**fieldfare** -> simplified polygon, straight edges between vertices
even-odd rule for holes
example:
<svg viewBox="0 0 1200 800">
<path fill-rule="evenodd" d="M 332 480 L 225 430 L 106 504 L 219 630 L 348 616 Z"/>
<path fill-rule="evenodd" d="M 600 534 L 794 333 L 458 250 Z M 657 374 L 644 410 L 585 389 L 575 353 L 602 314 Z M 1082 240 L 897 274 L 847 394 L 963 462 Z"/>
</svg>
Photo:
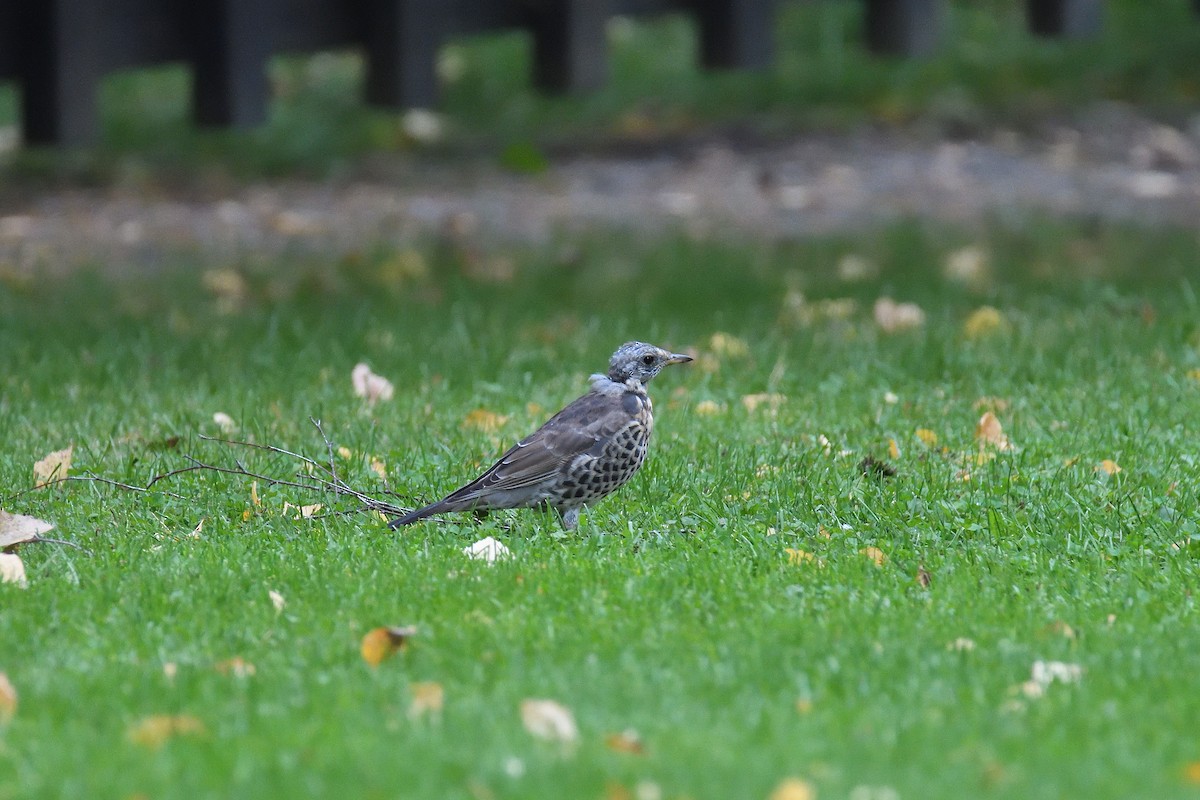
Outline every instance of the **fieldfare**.
<svg viewBox="0 0 1200 800">
<path fill-rule="evenodd" d="M 509 449 L 487 472 L 436 502 L 391 521 L 388 526 L 394 529 L 443 512 L 470 511 L 483 512 L 499 509 L 550 506 L 560 514 L 566 530 L 577 527 L 580 510 L 623 486 L 643 464 L 653 424 L 652 405 L 645 386 L 666 365 L 690 362 L 693 358 L 638 341 L 623 344 L 612 356 L 607 374 L 591 375 L 591 390 L 561 410 L 536 431 Z"/>
</svg>

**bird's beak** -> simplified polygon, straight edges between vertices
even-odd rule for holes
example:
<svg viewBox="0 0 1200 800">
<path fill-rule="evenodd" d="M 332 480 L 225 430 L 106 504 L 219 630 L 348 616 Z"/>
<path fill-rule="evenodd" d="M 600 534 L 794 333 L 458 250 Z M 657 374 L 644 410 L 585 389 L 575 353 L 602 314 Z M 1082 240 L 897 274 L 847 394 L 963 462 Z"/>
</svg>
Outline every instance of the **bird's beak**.
<svg viewBox="0 0 1200 800">
<path fill-rule="evenodd" d="M 690 362 L 694 360 L 693 358 L 687 355 L 678 353 L 674 354 L 671 354 L 665 363 L 669 365 L 672 364 L 677 364 Z"/>
</svg>

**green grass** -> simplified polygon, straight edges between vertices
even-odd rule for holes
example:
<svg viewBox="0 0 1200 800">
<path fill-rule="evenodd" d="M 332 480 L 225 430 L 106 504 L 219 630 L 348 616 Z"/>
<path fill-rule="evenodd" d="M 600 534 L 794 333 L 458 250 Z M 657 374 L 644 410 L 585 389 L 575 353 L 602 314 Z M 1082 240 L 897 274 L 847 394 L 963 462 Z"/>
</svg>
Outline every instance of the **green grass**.
<svg viewBox="0 0 1200 800">
<path fill-rule="evenodd" d="M 11 177 L 146 181 L 147 171 L 243 177 L 300 173 L 334 177 L 361 170 L 368 154 L 413 154 L 425 161 L 444 154 L 487 152 L 506 164 L 505 151 L 573 149 L 676 139 L 728 128 L 759 137 L 783 136 L 799 130 L 921 122 L 957 135 L 981 130 L 998 121 L 1018 128 L 1106 99 L 1133 102 L 1147 112 L 1181 124 L 1193 113 L 1200 91 L 1194 56 L 1200 46 L 1200 23 L 1189 0 L 1110 0 L 1103 34 L 1087 41 L 1041 40 L 1027 33 L 1021 3 L 1014 0 L 962 0 L 949 4 L 943 48 L 929 59 L 878 58 L 869 54 L 863 45 L 861 3 L 854 0 L 782 3 L 776 28 L 777 60 L 763 72 L 704 73 L 696 68 L 696 29 L 684 15 L 623 20 L 609 30 L 611 78 L 601 90 L 574 97 L 547 97 L 531 89 L 529 37 L 515 32 L 454 40 L 442 52 L 445 138 L 430 149 L 417 148 L 393 113 L 371 110 L 362 103 L 363 63 L 353 51 L 276 59 L 270 68 L 274 99 L 268 124 L 252 133 L 200 132 L 190 124 L 188 74 L 181 65 L 118 73 L 106 79 L 101 95 L 102 141 L 96 149 L 67 158 L 33 150 L 8 159 L 4 172 Z M 0 90 L 0 125 L 17 120 L 16 93 L 12 86 Z"/>
<path fill-rule="evenodd" d="M 905 224 L 867 235 L 771 244 L 667 238 L 581 241 L 566 263 L 557 244 L 510 250 L 519 270 L 511 283 L 479 284 L 463 274 L 452 249 L 418 246 L 433 276 L 397 280 L 390 253 L 341 264 L 246 265 L 248 293 L 226 314 L 193 273 L 112 281 L 93 275 L 0 287 L 0 484 L 8 495 L 30 486 L 33 461 L 74 442 L 75 472 L 140 483 L 194 455 L 217 461 L 231 454 L 199 440 L 217 410 L 231 414 L 243 436 L 320 455 L 309 414 L 355 456 L 342 464 L 353 483 L 379 490 L 366 456 L 385 460 L 391 487 L 416 503 L 451 489 L 580 390 L 617 344 L 632 336 L 699 351 L 700 363 L 671 369 L 651 386 L 660 413 L 648 465 L 626 488 L 588 512 L 578 532 L 563 535 L 553 517 L 529 511 L 497 514 L 481 525 L 461 516 L 392 533 L 367 515 L 295 522 L 281 504 L 313 499 L 259 485 L 263 506 L 252 513 L 247 482 L 214 474 L 183 475 L 169 484 L 181 499 L 79 483 L 4 500 L 5 508 L 49 519 L 90 553 L 45 544 L 22 548 L 30 588 L 0 587 L 0 666 L 21 694 L 16 718 L 0 729 L 0 797 L 615 797 L 649 780 L 668 798 L 763 798 L 787 775 L 809 780 L 823 797 L 1196 797 L 1184 770 L 1200 758 L 1194 723 L 1200 718 L 1196 434 L 1200 421 L 1200 342 L 1194 278 L 1199 257 L 1195 233 L 1038 224 L 980 232 L 995 277 L 971 288 L 942 279 L 939 265 L 966 234 Z M 529 737 L 517 712 L 524 697 L 553 697 L 573 709 L 582 737 L 574 752 Z M 192 714 L 208 731 L 149 749 L 128 740 L 130 726 L 152 714 Z M 929 315 L 924 329 L 885 336 L 871 322 L 869 304 L 883 292 L 920 303 Z M 357 652 L 364 632 L 388 623 L 419 626 L 411 648 L 371 670 Z M 1031 700 L 1012 694 L 1039 658 L 1081 664 L 1083 679 Z M 977 464 L 978 399 L 1002 399 L 999 417 L 1016 448 Z M 368 410 L 350 393 L 349 370 L 362 358 L 397 384 L 396 399 Z M 797 289 L 810 300 L 852 296 L 860 305 L 848 319 L 803 323 L 783 311 Z M 440 681 L 447 698 L 441 720 L 409 720 L 410 682 Z M 1010 327 L 976 340 L 964 339 L 962 323 L 982 303 L 1000 308 Z M 460 548 L 488 534 L 505 541 L 514 558 L 491 567 L 464 559 Z M 851 251 L 877 260 L 882 277 L 850 285 L 835 277 L 837 259 Z M 606 734 L 635 728 L 647 748 L 640 757 L 607 749 Z M 775 415 L 743 407 L 742 395 L 770 391 L 786 396 Z M 494 434 L 461 425 L 478 407 L 509 417 Z M 896 466 L 890 480 L 863 477 L 856 464 L 869 453 Z M 712 355 L 716 331 L 745 340 L 748 355 Z M 257 667 L 252 677 L 220 675 L 213 664 L 237 656 Z M 288 462 L 244 453 L 248 467 L 287 475 Z M 818 561 L 790 564 L 787 548 L 809 551 Z M 938 433 L 934 450 L 914 437 L 919 427 Z M 1105 458 L 1124 469 L 1110 478 L 1094 469 Z M 859 551 L 869 546 L 886 554 L 879 568 Z M 947 649 L 960 636 L 976 642 L 969 653 Z M 288 601 L 276 615 L 268 591 Z"/>
</svg>

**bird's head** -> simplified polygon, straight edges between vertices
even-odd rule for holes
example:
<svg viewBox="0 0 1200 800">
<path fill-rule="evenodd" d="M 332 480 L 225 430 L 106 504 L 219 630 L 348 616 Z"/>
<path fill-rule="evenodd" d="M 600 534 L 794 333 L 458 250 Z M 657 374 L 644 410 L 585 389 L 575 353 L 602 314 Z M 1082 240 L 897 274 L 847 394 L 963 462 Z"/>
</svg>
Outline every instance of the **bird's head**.
<svg viewBox="0 0 1200 800">
<path fill-rule="evenodd" d="M 652 345 L 640 342 L 626 342 L 611 357 L 608 376 L 611 380 L 622 383 L 632 378 L 642 383 L 646 383 L 654 377 L 667 365 L 689 362 L 693 360 L 690 356 L 674 353 Z"/>
</svg>

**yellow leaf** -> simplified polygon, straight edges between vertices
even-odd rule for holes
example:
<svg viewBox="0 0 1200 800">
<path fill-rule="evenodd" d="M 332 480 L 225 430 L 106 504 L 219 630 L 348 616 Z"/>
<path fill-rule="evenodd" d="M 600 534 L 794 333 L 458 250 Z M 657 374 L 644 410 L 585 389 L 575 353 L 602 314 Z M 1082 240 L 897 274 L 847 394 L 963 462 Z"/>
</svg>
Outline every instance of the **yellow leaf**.
<svg viewBox="0 0 1200 800">
<path fill-rule="evenodd" d="M 898 460 L 901 454 L 897 443 L 894 438 L 890 438 L 888 448 L 889 456 L 894 460 Z"/>
<path fill-rule="evenodd" d="M 1183 772 L 1184 780 L 1188 783 L 1195 785 L 1200 785 L 1200 761 L 1192 761 L 1185 765 Z"/>
<path fill-rule="evenodd" d="M 769 800 L 816 800 L 817 792 L 814 786 L 807 781 L 797 778 L 787 778 L 774 789 L 769 796 Z"/>
<path fill-rule="evenodd" d="M 153 715 L 141 719 L 131 725 L 126 734 L 131 742 L 152 749 L 161 748 L 167 740 L 176 736 L 205 734 L 206 729 L 203 723 L 196 717 L 189 715 Z"/>
<path fill-rule="evenodd" d="M 936 447 L 938 443 L 938 435 L 932 430 L 925 428 L 917 428 L 914 435 L 924 444 L 929 447 Z"/>
<path fill-rule="evenodd" d="M 993 412 L 987 411 L 981 417 L 976 427 L 975 436 L 981 447 L 988 445 L 992 445 L 998 450 L 1002 451 L 1010 449 L 1011 445 L 1007 437 L 1004 433 L 1000 422 Z"/>
<path fill-rule="evenodd" d="M 579 733 L 572 712 L 565 706 L 553 700 L 543 699 L 525 699 L 520 704 L 520 712 L 523 724 L 527 731 L 535 737 L 566 743 L 578 741 Z"/>
<path fill-rule="evenodd" d="M 1124 471 L 1115 461 L 1108 459 L 1104 459 L 1100 464 L 1095 467 L 1095 471 L 1102 471 L 1108 475 L 1114 475 Z"/>
<path fill-rule="evenodd" d="M 345 460 L 349 460 L 353 457 L 353 453 L 349 448 L 344 446 L 340 446 L 337 450 L 338 455 Z"/>
<path fill-rule="evenodd" d="M 1076 456 L 1064 460 L 1063 465 L 1065 467 L 1071 467 L 1075 465 L 1079 462 L 1080 458 Z"/>
<path fill-rule="evenodd" d="M 704 416 L 713 416 L 719 414 L 724 410 L 722 406 L 716 402 L 711 400 L 702 400 L 695 406 L 694 411 L 697 415 Z"/>
<path fill-rule="evenodd" d="M 242 517 L 243 522 L 249 521 L 253 513 L 251 508 L 247 508 L 243 510 Z"/>
<path fill-rule="evenodd" d="M 415 719 L 439 715 L 444 705 L 444 689 L 441 683 L 430 681 L 410 683 L 409 690 L 412 697 L 409 709 L 409 717 Z"/>
<path fill-rule="evenodd" d="M 886 556 L 883 551 L 876 547 L 872 546 L 868 546 L 859 550 L 860 554 L 865 556 L 874 562 L 876 566 L 882 566 L 886 560 Z"/>
<path fill-rule="evenodd" d="M 717 332 L 710 337 L 709 348 L 718 358 L 743 358 L 749 355 L 750 351 L 748 343 L 744 340 L 724 332 Z"/>
<path fill-rule="evenodd" d="M 1000 311 L 993 307 L 983 306 L 971 313 L 964 323 L 963 332 L 968 339 L 977 339 L 1001 330 L 1007 326 L 1006 321 Z"/>
<path fill-rule="evenodd" d="M 385 480 L 387 479 L 387 472 L 385 463 L 381 459 L 375 458 L 371 458 L 369 466 L 372 471 L 377 474 L 380 479 Z"/>
<path fill-rule="evenodd" d="M 71 464 L 73 451 L 73 444 L 66 448 L 58 451 L 51 452 L 42 459 L 36 462 L 33 469 L 35 489 L 60 482 L 67 478 Z"/>
<path fill-rule="evenodd" d="M 508 417 L 485 409 L 480 408 L 469 412 L 463 420 L 462 427 L 469 429 L 475 429 L 490 433 L 496 431 L 508 421 Z"/>
<path fill-rule="evenodd" d="M 370 631 L 362 638 L 360 651 L 363 659 L 371 667 L 376 667 L 393 654 L 406 648 L 408 639 L 416 633 L 415 627 L 379 627 Z"/>
<path fill-rule="evenodd" d="M 644 755 L 645 751 L 644 744 L 636 730 L 628 729 L 621 732 L 608 734 L 605 738 L 605 745 L 613 751 L 633 755 Z"/>
<path fill-rule="evenodd" d="M 1186 374 L 1188 378 L 1194 381 L 1200 382 L 1200 368 L 1194 368 L 1189 370 Z"/>
<path fill-rule="evenodd" d="M 815 557 L 810 553 L 801 549 L 789 548 L 785 548 L 784 552 L 786 553 L 789 563 L 795 565 L 816 561 Z"/>
<path fill-rule="evenodd" d="M 256 667 L 252 663 L 245 661 L 240 655 L 214 663 L 214 669 L 218 674 L 240 678 L 250 677 L 256 675 Z"/>
<path fill-rule="evenodd" d="M 16 690 L 5 673 L 0 672 L 0 724 L 4 724 L 10 721 L 15 715 L 18 705 L 18 695 Z"/>
<path fill-rule="evenodd" d="M 756 394 L 749 394 L 742 397 L 741 402 L 748 412 L 754 413 L 761 406 L 765 406 L 769 412 L 773 413 L 777 411 L 780 405 L 786 400 L 786 396 L 778 393 L 758 393 Z"/>
</svg>

